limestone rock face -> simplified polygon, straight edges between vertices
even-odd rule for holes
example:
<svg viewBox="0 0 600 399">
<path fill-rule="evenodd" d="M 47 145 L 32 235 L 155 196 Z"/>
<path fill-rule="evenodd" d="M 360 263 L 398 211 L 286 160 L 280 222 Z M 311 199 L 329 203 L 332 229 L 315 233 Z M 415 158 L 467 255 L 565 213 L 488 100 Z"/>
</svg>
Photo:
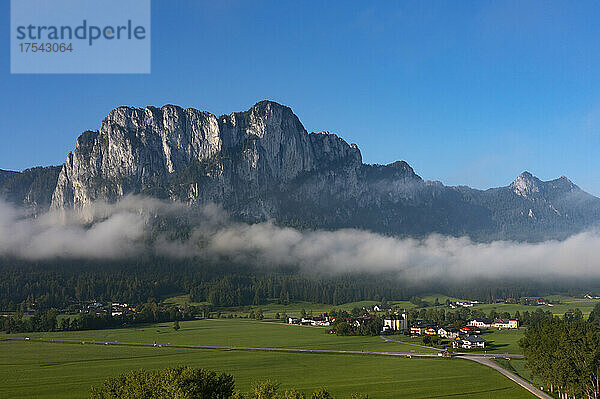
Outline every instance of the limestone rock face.
<svg viewBox="0 0 600 399">
<path fill-rule="evenodd" d="M 540 192 L 540 185 L 541 181 L 533 176 L 528 172 L 523 172 L 510 186 L 514 193 L 525 198 L 531 197 Z"/>
<path fill-rule="evenodd" d="M 112 201 L 131 193 L 147 193 L 185 201 L 223 200 L 239 189 L 248 195 L 279 188 L 302 174 L 341 165 L 357 170 L 362 164 L 359 148 L 332 134 L 308 134 L 290 108 L 264 100 L 247 111 L 218 117 L 206 112 L 169 105 L 159 108 L 150 107 L 142 108 L 118 107 L 104 119 L 98 132 L 86 131 L 78 138 L 75 150 L 69 154 L 60 174 L 52 200 L 52 207 L 80 207 L 99 199 Z"/>
</svg>

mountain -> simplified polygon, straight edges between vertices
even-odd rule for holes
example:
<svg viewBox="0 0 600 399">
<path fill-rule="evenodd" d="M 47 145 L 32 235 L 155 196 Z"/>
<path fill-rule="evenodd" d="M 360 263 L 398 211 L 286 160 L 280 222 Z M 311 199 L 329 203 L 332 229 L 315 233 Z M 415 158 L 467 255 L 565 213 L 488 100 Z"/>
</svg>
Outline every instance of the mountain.
<svg viewBox="0 0 600 399">
<path fill-rule="evenodd" d="M 360 152 L 356 146 L 350 146 L 336 135 L 320 134 L 308 134 L 290 108 L 264 100 L 252 107 L 250 111 L 217 117 L 206 112 L 167 105 L 159 109 L 152 107 L 141 109 L 122 107 L 113 110 L 104 120 L 98 132 L 87 131 L 78 138 L 75 151 L 68 155 L 51 202 L 56 207 L 72 206 L 79 207 L 99 198 L 114 200 L 127 193 L 134 192 L 195 203 L 209 201 L 215 201 L 248 208 L 248 213 L 261 210 L 257 206 L 266 192 L 281 189 L 301 175 L 327 169 L 337 165 L 355 169 L 361 165 Z M 268 196 L 263 200 L 270 202 Z"/>
<path fill-rule="evenodd" d="M 543 182 L 528 172 L 524 172 L 512 183 L 506 187 L 490 189 L 482 192 L 476 190 L 472 200 L 491 210 L 499 231 L 498 237 L 504 237 L 520 240 L 527 240 L 531 237 L 550 238 L 564 238 L 568 235 L 588 229 L 593 229 L 599 227 L 600 215 L 599 199 L 585 192 L 567 178 L 563 176 L 557 179 Z"/>
<path fill-rule="evenodd" d="M 235 219 L 248 222 L 273 220 L 280 224 L 303 228 L 336 228 L 353 227 L 402 236 L 423 236 L 433 233 L 469 236 L 477 240 L 510 239 L 535 241 L 551 238 L 561 238 L 597 226 L 600 221 L 600 199 L 587 194 L 565 178 L 544 182 L 524 171 L 510 186 L 481 191 L 465 187 L 452 187 L 421 179 L 406 162 L 400 161 L 387 165 L 363 165 L 359 148 L 328 132 L 308 133 L 290 108 L 270 101 L 261 101 L 247 111 L 218 116 L 191 108 L 185 109 L 171 105 L 141 108 L 121 107 L 114 109 L 102 122 L 98 131 L 86 131 L 78 138 L 74 152 L 69 154 L 56 179 L 49 175 L 46 186 L 54 186 L 50 201 L 53 208 L 79 208 L 99 199 L 113 201 L 132 193 L 185 202 L 191 205 L 213 202 L 221 204 Z M 12 176 L 0 174 L 0 190 L 17 199 L 24 196 L 3 182 Z M 47 196 L 34 201 L 41 207 L 49 203 Z"/>
<path fill-rule="evenodd" d="M 50 207 L 52 195 L 55 189 L 59 174 L 62 168 L 61 166 L 52 166 L 48 167 L 38 167 L 29 169 L 19 172 L 0 170 L 0 196 L 13 204 L 23 206 L 31 211 L 46 210 Z"/>
</svg>

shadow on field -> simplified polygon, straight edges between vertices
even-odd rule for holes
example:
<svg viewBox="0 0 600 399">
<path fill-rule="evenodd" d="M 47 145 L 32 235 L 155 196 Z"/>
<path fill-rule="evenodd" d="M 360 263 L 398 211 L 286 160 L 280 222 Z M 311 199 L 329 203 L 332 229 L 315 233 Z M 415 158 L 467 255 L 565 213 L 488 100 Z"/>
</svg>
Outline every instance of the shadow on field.
<svg viewBox="0 0 600 399">
<path fill-rule="evenodd" d="M 150 358 L 158 358 L 172 356 L 176 356 L 180 353 L 171 353 L 169 354 L 163 354 L 149 355 L 139 356 L 117 357 L 96 358 L 92 359 L 78 360 L 67 361 L 54 363 L 45 364 L 41 364 L 40 367 L 63 366 L 72 364 L 87 363 L 103 361 L 110 361 L 139 359 Z"/>
<path fill-rule="evenodd" d="M 509 390 L 514 390 L 515 387 L 505 387 L 501 388 L 497 388 L 485 390 L 473 391 L 467 392 L 463 392 L 452 394 L 447 394 L 432 396 L 427 396 L 427 398 L 439 398 L 454 397 L 458 397 L 466 395 L 473 395 L 494 392 Z"/>
</svg>

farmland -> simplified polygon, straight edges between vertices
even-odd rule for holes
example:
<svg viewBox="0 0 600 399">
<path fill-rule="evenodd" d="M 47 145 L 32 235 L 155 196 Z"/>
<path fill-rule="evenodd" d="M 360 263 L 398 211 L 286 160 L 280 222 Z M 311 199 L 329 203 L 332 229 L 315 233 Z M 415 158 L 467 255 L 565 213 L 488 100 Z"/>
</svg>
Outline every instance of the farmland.
<svg viewBox="0 0 600 399">
<path fill-rule="evenodd" d="M 567 310 L 578 308 L 586 318 L 587 317 L 595 305 L 600 302 L 598 299 L 590 299 L 578 298 L 562 295 L 551 295 L 546 297 L 554 306 L 530 306 L 518 304 L 496 303 L 498 304 L 484 304 L 476 305 L 474 308 L 488 313 L 492 310 L 499 312 L 508 312 L 513 314 L 517 311 L 522 312 L 527 311 L 531 312 L 540 308 L 545 311 L 549 311 L 556 315 L 562 316 Z"/>
<path fill-rule="evenodd" d="M 281 323 L 261 322 L 250 320 L 209 319 L 181 322 L 179 331 L 174 331 L 171 323 L 164 323 L 128 328 L 85 331 L 16 334 L 12 336 L 46 337 L 59 337 L 65 339 L 132 342 L 198 345 L 270 347 L 289 348 L 356 350 L 395 351 L 427 351 L 421 348 L 417 350 L 411 346 L 386 342 L 377 337 L 367 336 L 355 336 L 341 337 L 326 333 L 326 329 L 302 326 L 294 326 Z"/>
<path fill-rule="evenodd" d="M 497 312 L 508 312 L 513 314 L 517 311 L 521 313 L 527 311 L 531 313 L 539 309 L 551 312 L 556 315 L 562 316 L 568 309 L 579 308 L 586 318 L 593 308 L 600 300 L 580 298 L 564 295 L 551 295 L 545 297 L 554 306 L 536 306 L 506 303 L 476 304 L 472 309 L 488 313 L 493 310 Z M 233 307 L 221 309 L 222 315 L 231 315 L 245 316 L 252 310 L 262 309 L 265 318 L 275 318 L 276 313 L 298 317 L 302 310 L 316 314 L 327 312 L 334 308 L 349 311 L 355 307 L 372 306 L 379 302 L 373 301 L 364 301 L 348 303 L 336 306 L 306 302 L 298 302 L 284 305 L 272 301 L 264 305 L 256 306 Z M 441 294 L 429 294 L 421 298 L 431 305 L 437 300 L 443 308 L 446 300 L 454 301 L 466 299 L 449 297 Z M 164 303 L 182 305 L 186 304 L 199 305 L 206 303 L 193 303 L 186 294 L 165 299 Z M 411 309 L 417 306 L 409 301 L 390 301 L 389 304 L 400 309 Z"/>
<path fill-rule="evenodd" d="M 229 372 L 235 376 L 238 389 L 246 390 L 253 381 L 269 378 L 280 381 L 283 388 L 295 387 L 307 393 L 320 386 L 327 386 L 333 394 L 343 398 L 354 392 L 368 393 L 372 398 L 422 398 L 459 396 L 465 398 L 529 398 L 533 396 L 493 370 L 477 364 L 460 359 L 390 357 L 369 355 L 258 352 L 254 351 L 206 350 L 100 345 L 60 344 L 20 341 L 0 341 L 0 374 L 6 382 L 0 389 L 0 397 L 21 398 L 85 398 L 90 386 L 99 383 L 107 376 L 138 368 L 156 369 L 180 364 Z M 186 344 L 320 348 L 401 351 L 415 349 L 404 345 L 384 342 L 377 337 L 339 337 L 326 334 L 324 329 L 240 320 L 201 320 L 181 323 L 180 331 L 173 331 L 170 324 L 149 325 L 139 328 L 93 331 L 27 334 L 29 336 L 107 340 L 121 340 L 127 342 L 165 342 Z"/>
<path fill-rule="evenodd" d="M 533 396 L 492 369 L 461 359 L 388 357 L 379 355 L 271 352 L 239 350 L 223 350 L 52 343 L 0 340 L 0 374 L 8 383 L 0 387 L 0 397 L 21 398 L 85 398 L 91 385 L 99 384 L 105 377 L 138 368 L 155 369 L 179 365 L 207 368 L 234 374 L 238 390 L 247 390 L 254 381 L 269 378 L 278 380 L 283 388 L 295 387 L 307 394 L 319 386 L 326 386 L 339 398 L 349 397 L 352 392 L 368 393 L 372 398 L 421 398 L 458 396 L 468 398 L 529 398 Z M 327 328 L 291 325 L 275 320 L 277 313 L 298 317 L 302 311 L 316 315 L 333 309 L 332 305 L 299 302 L 286 305 L 271 302 L 260 306 L 213 309 L 213 316 L 220 314 L 221 318 L 181 321 L 179 331 L 174 331 L 172 323 L 140 324 L 116 329 L 10 334 L 9 337 L 53 338 L 83 341 L 156 343 L 162 344 L 342 350 L 393 352 L 435 352 L 428 349 L 411 345 L 421 343 L 422 339 L 395 334 L 392 338 L 403 343 L 385 341 L 376 336 L 339 336 L 327 333 Z M 540 307 L 515 304 L 478 304 L 473 307 L 486 312 L 493 310 L 497 312 L 534 311 L 539 308 L 559 314 L 577 306 L 586 316 L 598 301 L 559 296 L 549 298 L 556 306 Z M 489 330 L 481 335 L 490 343 L 485 352 L 521 354 L 518 342 L 524 333 L 522 328 L 518 330 Z M 522 359 L 498 360 L 503 366 L 527 379 L 533 380 Z M 335 306 L 345 311 L 374 305 L 373 300 Z M 187 296 L 171 297 L 163 302 L 181 305 L 190 303 Z M 247 319 L 248 313 L 262 308 L 265 321 Z M 448 297 L 431 295 L 421 298 L 429 303 L 444 303 Z M 409 309 L 416 307 L 411 301 L 389 303 Z"/>
<path fill-rule="evenodd" d="M 491 344 L 487 351 L 490 353 L 521 353 L 521 350 L 517 342 L 523 337 L 523 327 L 518 330 L 490 330 L 484 334 L 482 334 L 482 337 Z"/>
</svg>

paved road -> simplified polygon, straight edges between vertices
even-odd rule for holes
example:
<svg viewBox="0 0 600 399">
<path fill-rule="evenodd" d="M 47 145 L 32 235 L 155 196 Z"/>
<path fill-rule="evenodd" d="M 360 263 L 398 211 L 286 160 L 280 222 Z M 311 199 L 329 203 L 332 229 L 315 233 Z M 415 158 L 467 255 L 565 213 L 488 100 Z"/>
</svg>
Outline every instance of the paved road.
<svg viewBox="0 0 600 399">
<path fill-rule="evenodd" d="M 353 354 L 416 357 L 437 357 L 441 354 L 437 352 L 430 353 L 416 352 L 376 351 L 341 350 L 327 349 L 278 348 L 264 347 L 230 346 L 198 345 L 170 344 L 160 344 L 137 342 L 133 342 L 82 340 L 64 339 L 38 338 L 2 337 L 0 340 L 9 340 L 49 342 L 79 344 L 110 345 L 140 346 L 149 347 L 167 347 L 197 349 L 240 350 L 273 351 L 284 352 L 321 353 Z M 503 368 L 491 360 L 496 357 L 513 358 L 522 358 L 522 355 L 510 354 L 455 353 L 453 355 L 485 365 L 496 370 L 535 395 L 539 398 L 544 399 L 552 399 L 551 397 L 521 378 Z M 416 344 L 409 343 L 394 340 L 381 336 L 381 338 L 387 341 L 410 345 L 440 351 L 439 349 Z"/>
<path fill-rule="evenodd" d="M 388 338 L 383 335 L 379 335 L 381 336 L 379 337 L 385 341 L 404 344 L 417 347 L 424 348 L 440 352 L 442 352 L 445 350 L 437 348 L 431 347 L 430 347 L 423 345 L 401 341 L 396 340 Z"/>
<path fill-rule="evenodd" d="M 379 355 L 394 356 L 437 357 L 437 353 L 407 352 L 381 351 L 338 350 L 326 349 L 281 348 L 265 347 L 229 346 L 199 345 L 171 344 L 159 344 L 136 342 L 104 341 L 63 339 L 39 338 L 2 337 L 0 340 L 39 341 L 46 342 L 84 344 L 107 345 L 119 345 L 134 346 L 157 347 L 171 347 L 178 348 L 201 349 L 239 350 L 275 351 L 284 352 L 326 353 L 351 354 L 358 354 Z"/>
<path fill-rule="evenodd" d="M 542 391 L 523 379 L 512 373 L 508 371 L 492 360 L 490 358 L 478 356 L 467 355 L 462 358 L 469 360 L 485 365 L 494 369 L 504 375 L 508 378 L 521 386 L 539 398 L 544 399 L 553 399 L 551 396 Z"/>
</svg>

